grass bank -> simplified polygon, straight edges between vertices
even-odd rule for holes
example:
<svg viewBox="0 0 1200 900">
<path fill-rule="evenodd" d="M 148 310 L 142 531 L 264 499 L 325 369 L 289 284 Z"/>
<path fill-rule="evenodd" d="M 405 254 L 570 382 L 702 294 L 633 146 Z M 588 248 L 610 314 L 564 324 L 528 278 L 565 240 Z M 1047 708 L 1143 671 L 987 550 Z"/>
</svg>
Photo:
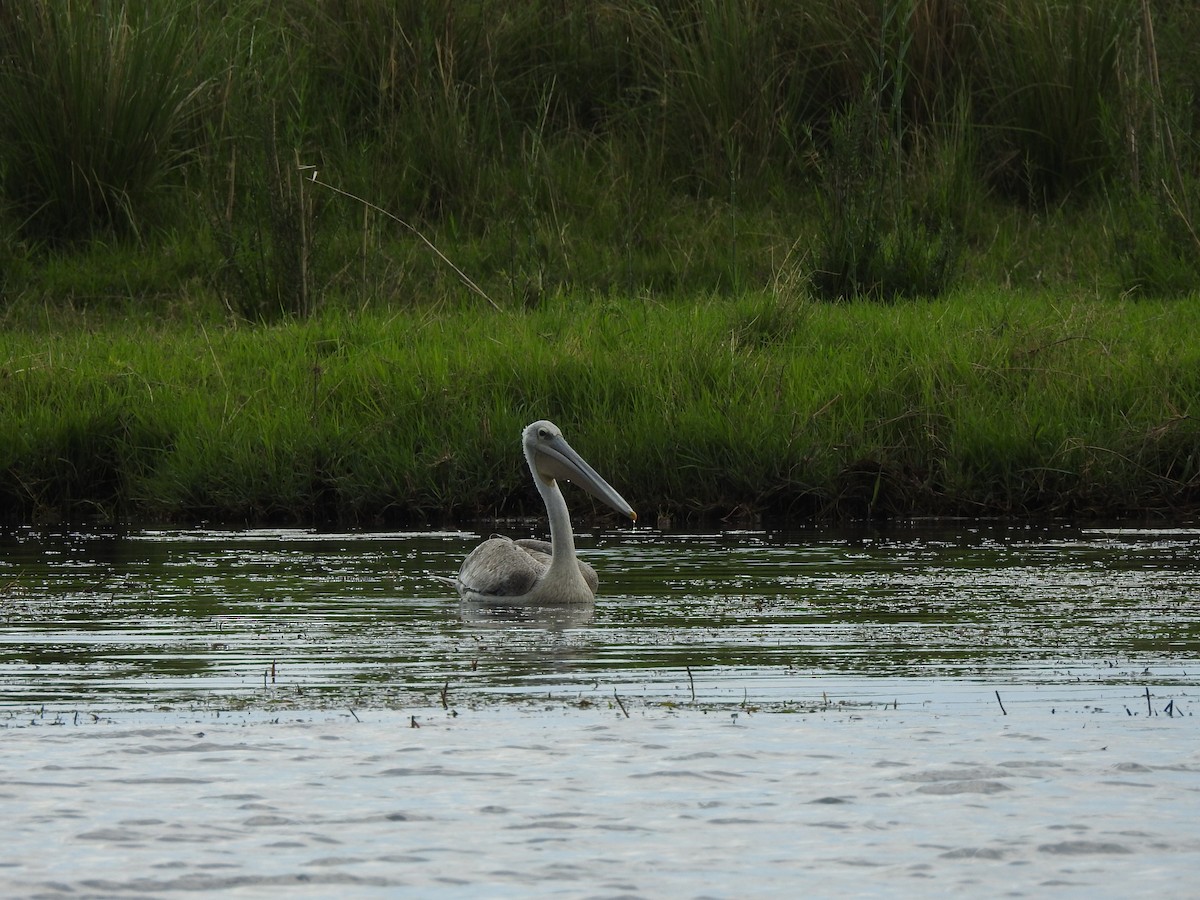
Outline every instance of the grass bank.
<svg viewBox="0 0 1200 900">
<path fill-rule="evenodd" d="M 763 516 L 786 522 L 927 514 L 1187 517 L 1200 508 L 1200 345 L 1200 308 L 1190 302 L 1055 299 L 1049 292 L 961 291 L 943 300 L 887 305 L 863 302 L 829 304 L 764 292 L 689 302 L 562 296 L 533 310 L 511 313 L 470 307 L 351 313 L 328 312 L 267 326 L 168 322 L 143 316 L 80 316 L 72 327 L 25 324 L 0 333 L 0 496 L 6 517 L 27 520 L 85 516 L 109 519 L 377 523 L 414 522 L 539 511 L 518 447 L 519 428 L 536 417 L 555 418 L 578 449 L 647 517 Z M 588 501 L 577 493 L 572 505 L 586 512 Z"/>
</svg>

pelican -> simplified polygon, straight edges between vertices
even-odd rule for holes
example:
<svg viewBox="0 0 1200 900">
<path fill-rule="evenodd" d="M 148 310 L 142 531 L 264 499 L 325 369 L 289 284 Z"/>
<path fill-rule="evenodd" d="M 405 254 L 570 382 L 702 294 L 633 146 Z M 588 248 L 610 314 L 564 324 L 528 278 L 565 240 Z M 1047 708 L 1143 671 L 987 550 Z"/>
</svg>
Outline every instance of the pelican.
<svg viewBox="0 0 1200 900">
<path fill-rule="evenodd" d="M 557 426 L 545 419 L 527 425 L 522 434 L 523 450 L 536 487 L 546 505 L 551 542 L 493 536 L 473 550 L 463 562 L 456 580 L 457 589 L 464 600 L 518 604 L 572 604 L 593 602 L 598 585 L 598 577 L 594 569 L 577 558 L 568 509 L 558 480 L 570 480 L 614 509 L 636 521 L 636 514 L 627 502 L 572 449 Z"/>
</svg>

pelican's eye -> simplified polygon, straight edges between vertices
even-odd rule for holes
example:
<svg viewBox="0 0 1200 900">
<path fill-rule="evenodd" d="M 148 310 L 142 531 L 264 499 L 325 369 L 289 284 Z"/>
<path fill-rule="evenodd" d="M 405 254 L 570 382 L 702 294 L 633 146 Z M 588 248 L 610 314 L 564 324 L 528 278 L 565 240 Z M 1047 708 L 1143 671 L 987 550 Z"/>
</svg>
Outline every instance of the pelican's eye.
<svg viewBox="0 0 1200 900">
<path fill-rule="evenodd" d="M 549 430 L 545 428 L 541 428 L 539 431 L 539 438 L 542 440 L 549 440 L 551 436 Z"/>
</svg>

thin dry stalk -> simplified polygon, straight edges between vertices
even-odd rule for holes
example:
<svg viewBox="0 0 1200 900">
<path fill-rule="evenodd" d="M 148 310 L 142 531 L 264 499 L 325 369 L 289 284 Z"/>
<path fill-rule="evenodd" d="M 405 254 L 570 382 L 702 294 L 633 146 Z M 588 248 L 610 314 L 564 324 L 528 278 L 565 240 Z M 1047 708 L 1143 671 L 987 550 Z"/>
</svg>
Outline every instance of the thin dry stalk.
<svg viewBox="0 0 1200 900">
<path fill-rule="evenodd" d="M 490 304 L 496 311 L 504 311 L 485 291 L 414 226 L 387 210 L 368 200 L 320 179 L 316 167 L 309 165 L 299 165 L 300 172 L 312 172 L 308 180 L 318 185 L 359 203 L 391 219 L 409 231 L 422 241 L 435 255 L 454 271 L 464 285 Z"/>
</svg>

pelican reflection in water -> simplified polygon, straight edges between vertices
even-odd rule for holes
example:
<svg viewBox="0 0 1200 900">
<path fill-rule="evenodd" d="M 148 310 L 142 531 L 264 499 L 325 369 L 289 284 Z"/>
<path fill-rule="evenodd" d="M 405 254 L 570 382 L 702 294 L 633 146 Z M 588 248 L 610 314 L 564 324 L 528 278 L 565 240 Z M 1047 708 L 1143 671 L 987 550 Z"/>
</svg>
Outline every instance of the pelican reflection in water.
<svg viewBox="0 0 1200 900">
<path fill-rule="evenodd" d="M 636 521 L 636 514 L 627 502 L 573 450 L 553 423 L 543 420 L 527 425 L 522 434 L 523 449 L 536 487 L 546 505 L 551 541 L 515 540 L 505 537 L 492 537 L 476 548 L 463 562 L 456 581 L 457 589 L 464 600 L 518 604 L 568 604 L 593 602 L 599 580 L 593 568 L 577 558 L 569 513 L 558 481 L 571 481 L 614 509 Z"/>
</svg>

